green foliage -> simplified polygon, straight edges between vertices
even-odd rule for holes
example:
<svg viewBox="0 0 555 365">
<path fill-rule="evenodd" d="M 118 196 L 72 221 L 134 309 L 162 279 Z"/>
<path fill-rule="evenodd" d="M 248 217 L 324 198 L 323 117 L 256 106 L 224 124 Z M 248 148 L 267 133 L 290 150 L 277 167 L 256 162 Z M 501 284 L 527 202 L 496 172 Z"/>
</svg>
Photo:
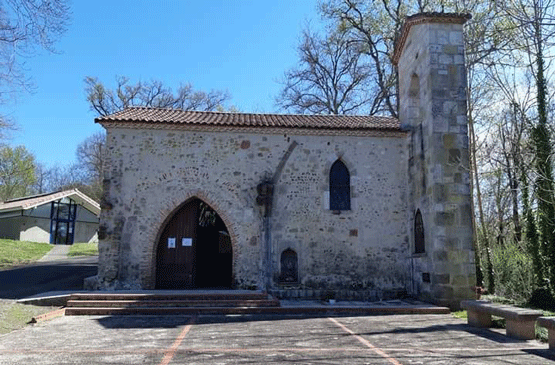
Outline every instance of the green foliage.
<svg viewBox="0 0 555 365">
<path fill-rule="evenodd" d="M 30 193 L 31 188 L 36 180 L 35 171 L 36 167 L 35 158 L 24 146 L 20 146 L 13 148 L 7 146 L 0 149 L 0 200 L 5 201 L 10 199 L 24 196 Z"/>
<path fill-rule="evenodd" d="M 491 256 L 494 274 L 494 279 L 496 282 L 496 294 L 513 299 L 518 303 L 525 303 L 530 297 L 534 288 L 533 262 L 530 254 L 524 249 L 520 243 L 507 240 L 504 245 L 493 245 L 491 248 Z M 486 282 L 489 286 L 489 280 L 486 276 Z"/>
<path fill-rule="evenodd" d="M 39 259 L 52 249 L 53 246 L 47 243 L 41 243 L 22 241 L 4 239 L 0 239 L 0 269 L 4 269 L 15 266 L 35 261 Z"/>
<path fill-rule="evenodd" d="M 533 274 L 535 279 L 534 282 L 535 286 L 541 286 L 544 280 L 542 258 L 539 249 L 539 239 L 537 230 L 535 217 L 530 206 L 528 188 L 528 184 L 525 172 L 523 171 L 521 176 L 523 207 L 523 212 L 526 223 L 526 231 L 525 238 L 527 245 L 527 250 L 531 256 L 533 264 Z"/>
<path fill-rule="evenodd" d="M 98 255 L 98 243 L 75 243 L 70 247 L 69 251 L 68 256 L 72 257 L 75 256 L 93 256 Z"/>
<path fill-rule="evenodd" d="M 538 208 L 538 223 L 540 235 L 540 240 L 539 245 L 540 251 L 548 263 L 547 267 L 552 269 L 544 274 L 550 278 L 552 285 L 555 284 L 555 253 L 555 209 L 553 195 L 554 184 L 552 166 L 552 140 L 547 125 L 547 111 L 546 80 L 544 74 L 544 67 L 541 38 L 541 34 L 538 35 L 537 72 L 536 77 L 537 95 L 538 122 L 534 127 L 532 131 L 532 139 L 536 156 L 536 167 L 537 177 L 536 185 Z"/>
</svg>

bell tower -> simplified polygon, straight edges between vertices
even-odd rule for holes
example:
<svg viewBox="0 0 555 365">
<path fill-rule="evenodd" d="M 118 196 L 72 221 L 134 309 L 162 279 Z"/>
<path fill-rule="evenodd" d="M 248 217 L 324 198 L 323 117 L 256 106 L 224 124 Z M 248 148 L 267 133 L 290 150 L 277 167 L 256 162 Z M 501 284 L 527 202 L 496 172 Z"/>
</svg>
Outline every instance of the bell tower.
<svg viewBox="0 0 555 365">
<path fill-rule="evenodd" d="M 417 297 L 454 308 L 459 306 L 460 300 L 473 296 L 471 288 L 475 283 L 475 269 L 472 239 L 471 202 L 469 182 L 469 152 L 467 122 L 467 86 L 464 53 L 463 24 L 469 19 L 469 15 L 438 13 L 422 13 L 407 18 L 395 49 L 394 62 L 398 68 L 399 80 L 399 116 L 402 126 L 409 132 L 408 177 L 408 209 L 410 253 L 409 261 L 410 279 L 409 290 Z"/>
</svg>

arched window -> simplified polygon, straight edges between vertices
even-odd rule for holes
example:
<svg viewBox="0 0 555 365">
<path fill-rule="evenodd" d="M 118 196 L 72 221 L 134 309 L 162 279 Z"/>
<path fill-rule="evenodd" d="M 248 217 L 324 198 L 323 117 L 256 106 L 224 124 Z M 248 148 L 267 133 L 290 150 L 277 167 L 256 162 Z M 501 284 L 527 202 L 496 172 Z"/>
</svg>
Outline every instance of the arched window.
<svg viewBox="0 0 555 365">
<path fill-rule="evenodd" d="M 415 248 L 414 252 L 418 254 L 419 253 L 424 253 L 425 251 L 424 231 L 422 215 L 419 209 L 418 209 L 415 215 L 414 225 L 415 241 Z"/>
<path fill-rule="evenodd" d="M 330 170 L 329 182 L 330 186 L 330 210 L 351 210 L 350 193 L 350 175 L 348 170 L 344 163 L 340 160 L 337 160 L 332 166 Z"/>
<path fill-rule="evenodd" d="M 280 282 L 285 283 L 298 283 L 298 261 L 297 254 L 293 249 L 288 248 L 282 252 L 280 262 L 281 266 L 280 275 Z"/>
</svg>

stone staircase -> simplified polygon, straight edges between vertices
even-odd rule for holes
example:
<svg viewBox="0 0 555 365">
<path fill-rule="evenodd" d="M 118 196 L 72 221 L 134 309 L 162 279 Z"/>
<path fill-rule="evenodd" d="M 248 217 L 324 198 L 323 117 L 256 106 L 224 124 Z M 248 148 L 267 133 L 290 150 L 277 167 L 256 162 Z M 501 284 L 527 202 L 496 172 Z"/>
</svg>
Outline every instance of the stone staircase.
<svg viewBox="0 0 555 365">
<path fill-rule="evenodd" d="M 126 314 L 149 315 L 174 314 L 247 314 L 267 313 L 280 306 L 280 302 L 268 294 L 261 292 L 241 292 L 235 293 L 231 291 L 222 293 L 214 292 L 146 293 L 88 293 L 72 294 L 67 302 L 64 315 L 117 315 Z"/>
</svg>

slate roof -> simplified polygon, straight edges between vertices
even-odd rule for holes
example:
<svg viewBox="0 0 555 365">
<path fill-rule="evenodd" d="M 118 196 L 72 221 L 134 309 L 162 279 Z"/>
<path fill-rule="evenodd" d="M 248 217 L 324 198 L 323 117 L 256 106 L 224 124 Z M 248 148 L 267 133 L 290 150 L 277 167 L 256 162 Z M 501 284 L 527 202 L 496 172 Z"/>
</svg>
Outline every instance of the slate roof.
<svg viewBox="0 0 555 365">
<path fill-rule="evenodd" d="M 41 205 L 62 199 L 65 197 L 69 197 L 95 214 L 100 215 L 100 205 L 95 201 L 77 189 L 72 189 L 63 191 L 20 198 L 9 200 L 0 204 L 0 213 L 4 212 L 24 210 L 32 209 Z"/>
<path fill-rule="evenodd" d="M 138 123 L 180 125 L 215 126 L 240 127 L 295 128 L 324 129 L 347 130 L 388 130 L 397 131 L 401 130 L 399 120 L 391 117 L 373 116 L 327 115 L 307 115 L 273 114 L 233 113 L 222 112 L 188 111 L 177 109 L 171 109 L 140 107 L 131 107 L 107 116 L 96 118 L 95 122 L 102 124 L 107 123 Z"/>
</svg>

